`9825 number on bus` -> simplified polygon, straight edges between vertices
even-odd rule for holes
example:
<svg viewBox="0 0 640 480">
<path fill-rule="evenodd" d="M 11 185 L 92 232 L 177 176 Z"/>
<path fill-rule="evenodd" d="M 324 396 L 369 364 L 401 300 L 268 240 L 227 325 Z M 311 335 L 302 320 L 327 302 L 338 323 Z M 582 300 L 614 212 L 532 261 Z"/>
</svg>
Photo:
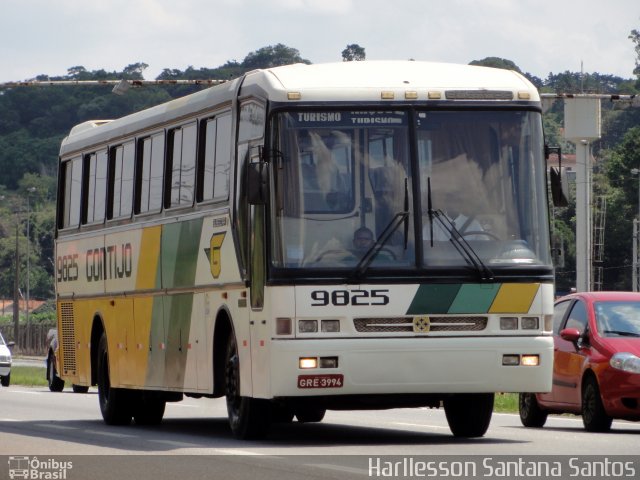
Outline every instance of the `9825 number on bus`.
<svg viewBox="0 0 640 480">
<path fill-rule="evenodd" d="M 335 290 L 331 291 L 323 290 L 315 290 L 311 292 L 312 301 L 311 306 L 326 306 L 330 305 L 337 306 L 383 306 L 389 304 L 389 289 L 376 289 L 370 290 L 356 289 L 354 290 Z"/>
</svg>

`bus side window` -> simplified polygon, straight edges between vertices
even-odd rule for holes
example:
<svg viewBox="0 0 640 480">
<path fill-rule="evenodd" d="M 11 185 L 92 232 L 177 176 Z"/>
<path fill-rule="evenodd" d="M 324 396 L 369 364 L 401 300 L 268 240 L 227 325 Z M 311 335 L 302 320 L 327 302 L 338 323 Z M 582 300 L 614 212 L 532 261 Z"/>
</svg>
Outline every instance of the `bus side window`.
<svg viewBox="0 0 640 480">
<path fill-rule="evenodd" d="M 197 130 L 195 121 L 182 127 L 174 129 L 169 132 L 169 144 L 167 149 L 168 159 L 166 170 L 168 176 L 167 181 L 167 189 L 168 188 L 165 206 L 169 208 L 181 206 L 188 206 L 193 204 L 195 189 L 195 170 Z"/>
<path fill-rule="evenodd" d="M 109 188 L 107 210 L 107 219 L 127 218 L 131 216 L 133 203 L 133 181 L 135 154 L 134 142 L 130 141 L 122 145 L 112 147 L 110 151 L 109 166 L 109 177 L 108 184 Z"/>
<path fill-rule="evenodd" d="M 139 140 L 139 149 L 137 162 L 136 180 L 135 213 L 158 212 L 162 206 L 162 194 L 164 163 L 164 133 L 159 133 L 143 139 Z"/>
<path fill-rule="evenodd" d="M 61 228 L 69 228 L 79 226 L 80 222 L 81 212 L 80 208 L 81 202 L 82 178 L 82 157 L 78 156 L 66 162 L 63 167 L 62 194 L 64 199 L 62 207 L 60 224 Z"/>
<path fill-rule="evenodd" d="M 83 172 L 84 178 L 84 190 L 85 194 L 82 205 L 82 224 L 88 224 L 99 223 L 103 221 L 105 217 L 105 208 L 107 177 L 106 177 L 108 162 L 107 150 L 102 150 L 95 153 L 85 155 Z"/>
<path fill-rule="evenodd" d="M 205 120 L 201 125 L 201 137 L 204 141 L 199 165 L 198 186 L 198 201 L 221 200 L 227 200 L 229 193 L 229 183 L 231 146 L 231 115 L 227 113 Z"/>
</svg>

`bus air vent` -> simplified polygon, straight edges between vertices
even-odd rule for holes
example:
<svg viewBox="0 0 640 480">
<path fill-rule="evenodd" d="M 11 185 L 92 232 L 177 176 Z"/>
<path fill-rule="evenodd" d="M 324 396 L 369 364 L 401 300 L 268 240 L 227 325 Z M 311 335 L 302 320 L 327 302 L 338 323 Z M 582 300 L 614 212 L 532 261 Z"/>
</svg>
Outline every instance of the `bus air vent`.
<svg viewBox="0 0 640 480">
<path fill-rule="evenodd" d="M 445 90 L 445 96 L 447 100 L 513 100 L 514 95 L 512 91 L 490 90 Z"/>
<path fill-rule="evenodd" d="M 377 333 L 414 332 L 413 317 L 387 318 L 376 317 L 372 318 L 358 318 L 354 319 L 354 325 L 357 332 L 366 333 Z M 449 332 L 480 331 L 486 328 L 488 321 L 488 317 L 462 316 L 433 316 L 429 317 L 431 333 L 438 332 Z"/>
<path fill-rule="evenodd" d="M 61 333 L 60 337 L 60 341 L 62 364 L 62 372 L 69 375 L 76 375 L 76 357 L 74 320 L 73 307 L 73 303 L 68 302 L 60 304 Z"/>
</svg>

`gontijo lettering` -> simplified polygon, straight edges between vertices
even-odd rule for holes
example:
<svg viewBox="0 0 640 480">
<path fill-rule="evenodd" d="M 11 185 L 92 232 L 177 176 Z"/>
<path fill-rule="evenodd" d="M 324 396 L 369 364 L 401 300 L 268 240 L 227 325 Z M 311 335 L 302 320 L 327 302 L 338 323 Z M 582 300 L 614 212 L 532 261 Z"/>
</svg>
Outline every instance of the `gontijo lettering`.
<svg viewBox="0 0 640 480">
<path fill-rule="evenodd" d="M 133 258 L 132 247 L 130 243 L 115 245 L 87 250 L 86 255 L 86 278 L 88 282 L 95 281 L 117 279 L 130 277 L 132 273 Z"/>
</svg>

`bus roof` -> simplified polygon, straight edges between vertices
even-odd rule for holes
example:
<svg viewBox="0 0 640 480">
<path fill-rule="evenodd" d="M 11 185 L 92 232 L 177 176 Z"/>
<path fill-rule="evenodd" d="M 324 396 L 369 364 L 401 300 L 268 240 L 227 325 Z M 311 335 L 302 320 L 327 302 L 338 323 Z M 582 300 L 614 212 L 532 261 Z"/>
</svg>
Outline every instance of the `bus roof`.
<svg viewBox="0 0 640 480">
<path fill-rule="evenodd" d="M 441 100 L 446 98 L 445 91 L 489 92 L 493 91 L 512 92 L 514 100 L 518 99 L 518 93 L 527 92 L 530 101 L 540 101 L 537 89 L 523 76 L 515 71 L 477 66 L 413 61 L 356 61 L 310 65 L 297 64 L 250 72 L 244 82 L 245 87 L 254 81 L 264 88 L 266 83 L 271 86 L 270 96 L 277 97 L 279 93 L 300 92 L 302 100 L 336 100 L 345 99 L 381 101 L 380 91 L 395 93 L 394 100 L 405 100 L 405 92 L 415 92 L 417 96 L 416 100 L 429 99 L 428 93 L 441 92 Z M 482 99 L 481 95 L 477 95 L 472 99 L 477 100 Z M 486 100 L 496 99 L 487 94 Z M 270 77 L 271 81 L 264 82 L 264 78 Z M 280 100 L 289 100 L 287 95 Z"/>
<path fill-rule="evenodd" d="M 62 143 L 60 156 L 88 148 L 93 145 L 107 143 L 143 130 L 174 122 L 184 117 L 204 112 L 226 102 L 230 103 L 237 90 L 238 82 L 242 83 L 241 95 L 257 91 L 267 94 L 270 101 L 279 102 L 350 101 L 359 102 L 430 101 L 477 101 L 490 100 L 539 102 L 539 95 L 536 89 L 525 77 L 514 71 L 476 66 L 412 61 L 362 61 L 319 64 L 294 64 L 249 72 L 243 77 L 127 116 L 113 121 L 89 121 L 74 127 Z"/>
</svg>

